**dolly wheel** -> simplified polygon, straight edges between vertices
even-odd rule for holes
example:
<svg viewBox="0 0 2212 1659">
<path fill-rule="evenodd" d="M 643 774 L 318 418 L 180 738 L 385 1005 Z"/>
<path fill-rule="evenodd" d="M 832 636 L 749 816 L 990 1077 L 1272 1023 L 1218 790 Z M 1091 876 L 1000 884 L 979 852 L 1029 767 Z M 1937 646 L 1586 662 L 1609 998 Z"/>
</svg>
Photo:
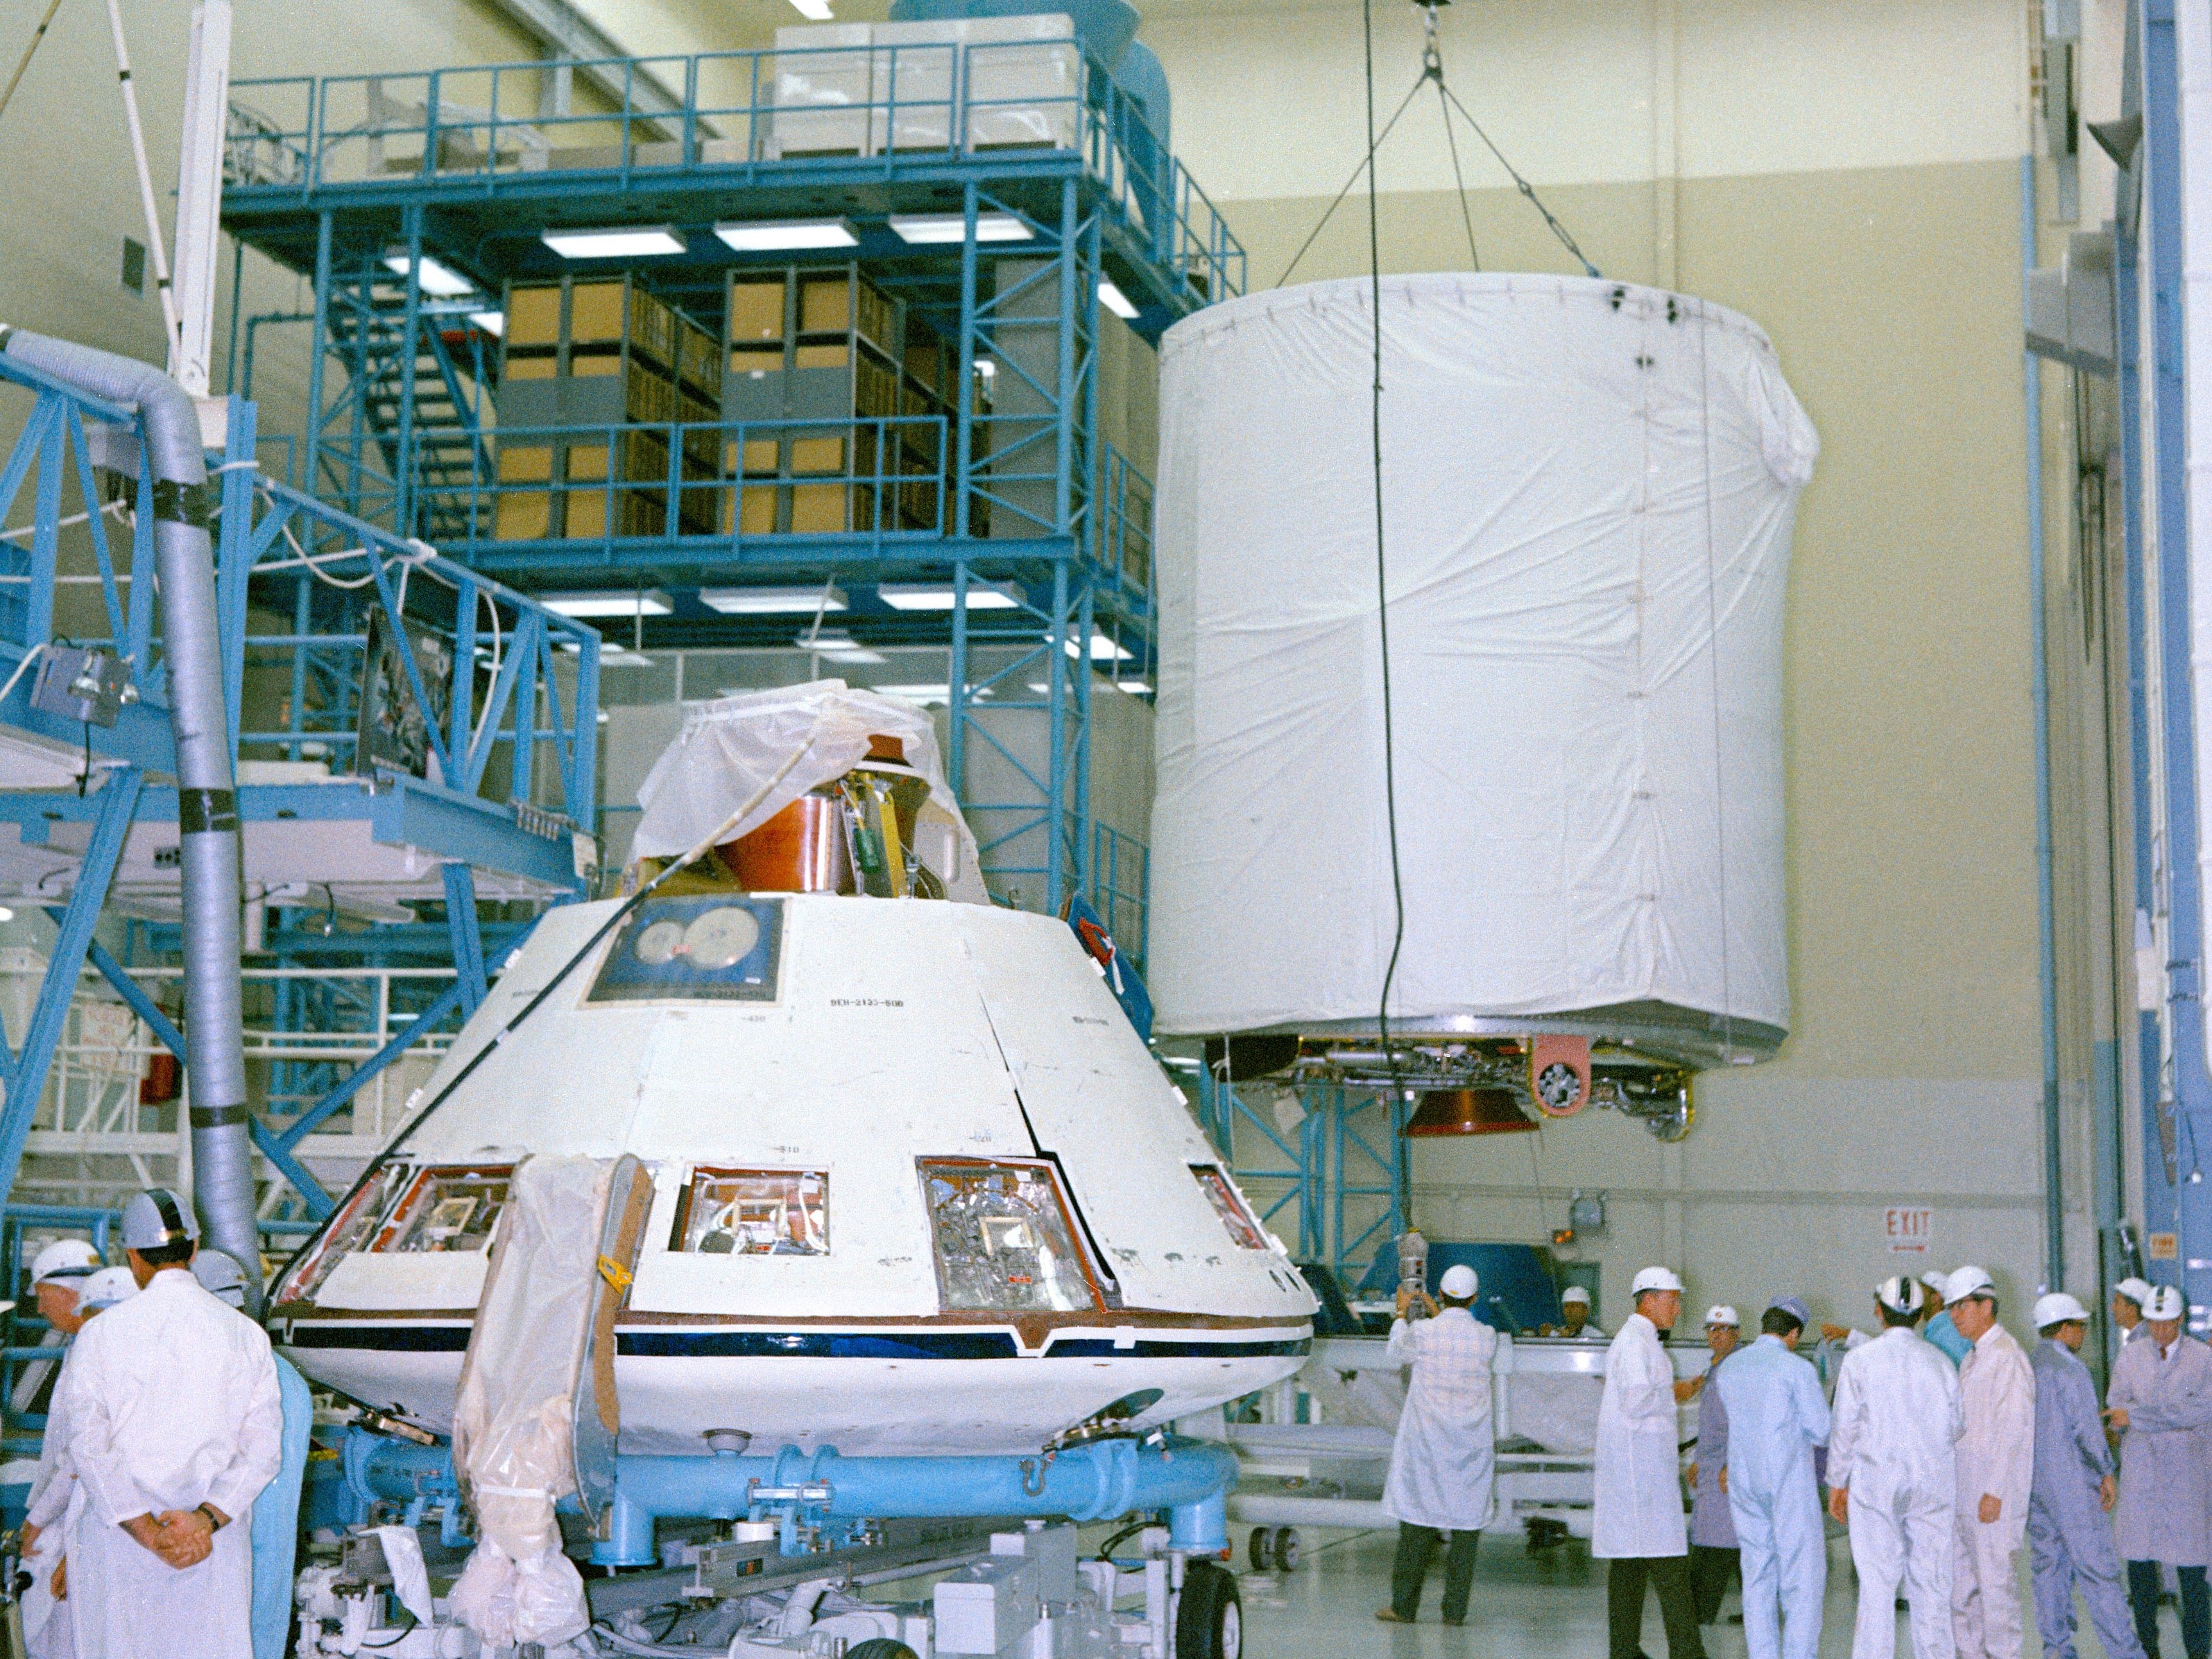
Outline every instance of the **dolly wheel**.
<svg viewBox="0 0 2212 1659">
<path fill-rule="evenodd" d="M 919 1659 L 913 1648 L 895 1638 L 879 1637 L 862 1642 L 846 1650 L 846 1659 Z"/>
<path fill-rule="evenodd" d="M 1296 1528 L 1285 1526 L 1277 1529 L 1274 1534 L 1273 1553 L 1278 1570 L 1285 1573 L 1295 1571 L 1299 1565 L 1302 1555 L 1301 1540 Z"/>
<path fill-rule="evenodd" d="M 1275 1565 L 1276 1554 L 1276 1534 L 1274 1530 L 1266 1527 L 1255 1527 L 1251 1532 L 1249 1542 L 1249 1559 L 1253 1571 L 1264 1574 L 1271 1571 Z"/>
<path fill-rule="evenodd" d="M 1241 1609 L 1234 1576 L 1214 1562 L 1193 1559 L 1187 1564 L 1183 1586 L 1178 1598 L 1174 1623 L 1176 1659 L 1241 1659 L 1242 1644 Z"/>
</svg>

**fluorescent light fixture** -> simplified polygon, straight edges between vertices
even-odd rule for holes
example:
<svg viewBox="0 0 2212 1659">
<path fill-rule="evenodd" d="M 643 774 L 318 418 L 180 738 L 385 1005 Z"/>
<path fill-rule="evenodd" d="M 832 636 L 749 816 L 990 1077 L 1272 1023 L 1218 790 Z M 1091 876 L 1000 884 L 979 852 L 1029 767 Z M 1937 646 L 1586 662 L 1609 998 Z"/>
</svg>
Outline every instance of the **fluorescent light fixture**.
<svg viewBox="0 0 2212 1659">
<path fill-rule="evenodd" d="M 421 256 L 419 265 L 419 286 L 421 293 L 441 299 L 477 293 L 478 285 L 426 252 Z M 383 259 L 387 269 L 404 278 L 407 275 L 410 261 L 408 251 L 404 247 L 386 250 Z"/>
<path fill-rule="evenodd" d="M 599 661 L 601 667 L 619 666 L 652 667 L 654 664 L 653 658 L 628 648 L 605 642 L 599 652 Z M 558 650 L 571 655 L 580 655 L 580 643 L 574 641 L 562 641 L 558 643 Z"/>
<path fill-rule="evenodd" d="M 1154 689 L 1150 682 L 1141 678 L 1119 680 L 1115 682 L 1117 690 L 1131 695 L 1152 695 Z"/>
<path fill-rule="evenodd" d="M 875 684 L 861 688 L 884 696 L 921 704 L 951 702 L 951 688 L 949 684 Z"/>
<path fill-rule="evenodd" d="M 549 611 L 574 618 L 629 617 L 640 616 L 664 617 L 672 614 L 673 605 L 668 593 L 657 590 L 563 592 L 540 595 L 540 601 Z"/>
<path fill-rule="evenodd" d="M 483 331 L 495 337 L 502 337 L 504 331 L 504 313 L 497 311 L 479 311 L 467 313 L 467 320 Z"/>
<path fill-rule="evenodd" d="M 860 240 L 852 225 L 843 218 L 826 219 L 717 222 L 714 234 L 732 250 L 744 252 L 846 248 L 857 246 Z"/>
<path fill-rule="evenodd" d="M 1138 314 L 1138 308 L 1111 280 L 1102 278 L 1098 283 L 1097 296 L 1099 301 L 1109 312 L 1126 320 L 1134 319 Z"/>
<path fill-rule="evenodd" d="M 833 585 L 825 589 L 817 586 L 793 587 L 711 588 L 699 591 L 700 603 L 722 615 L 795 614 L 811 616 L 818 612 L 841 612 L 848 609 L 846 592 Z"/>
<path fill-rule="evenodd" d="M 810 21 L 835 21 L 830 0 L 791 0 L 793 8 Z"/>
<path fill-rule="evenodd" d="M 966 221 L 963 214 L 892 216 L 889 221 L 891 230 L 907 243 L 917 245 L 959 244 L 966 238 Z M 976 218 L 976 239 L 980 243 L 1033 240 L 1034 232 L 1019 216 L 1005 213 L 980 213 Z"/>
<path fill-rule="evenodd" d="M 646 257 L 679 254 L 687 251 L 684 240 L 668 226 L 652 227 L 622 227 L 587 229 L 550 229 L 540 234 L 544 244 L 564 258 L 582 259 Z"/>
<path fill-rule="evenodd" d="M 848 631 L 838 630 L 816 630 L 800 634 L 793 640 L 794 646 L 831 662 L 862 665 L 880 665 L 888 660 L 884 656 L 855 641 Z"/>
<path fill-rule="evenodd" d="M 1123 661 L 1131 659 L 1133 653 L 1117 644 L 1103 634 L 1094 632 L 1090 643 L 1090 657 L 1092 661 Z M 1064 649 L 1069 657 L 1078 657 L 1081 654 L 1074 640 L 1065 641 Z"/>
<path fill-rule="evenodd" d="M 878 586 L 878 596 L 890 607 L 905 611 L 949 612 L 955 605 L 954 586 L 949 584 L 882 584 Z M 969 582 L 965 600 L 969 611 L 1014 609 L 1024 604 L 1025 597 L 1022 589 L 1012 583 L 997 584 Z"/>
</svg>

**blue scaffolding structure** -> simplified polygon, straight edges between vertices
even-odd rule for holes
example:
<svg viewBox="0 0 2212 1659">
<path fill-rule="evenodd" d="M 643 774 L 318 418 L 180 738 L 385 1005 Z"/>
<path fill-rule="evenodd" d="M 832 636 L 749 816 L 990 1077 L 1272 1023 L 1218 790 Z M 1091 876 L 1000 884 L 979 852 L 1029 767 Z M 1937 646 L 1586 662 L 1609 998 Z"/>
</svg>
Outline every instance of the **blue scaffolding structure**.
<svg viewBox="0 0 2212 1659">
<path fill-rule="evenodd" d="M 307 426 L 295 442 L 301 486 L 401 537 L 420 537 L 477 573 L 540 593 L 593 586 L 673 595 L 673 615 L 633 628 L 638 643 L 765 645 L 789 622 L 722 615 L 696 602 L 700 589 L 836 583 L 853 600 L 838 619 L 878 639 L 943 648 L 948 659 L 946 764 L 997 884 L 1058 908 L 1085 893 L 1127 938 L 1142 939 L 1147 890 L 1141 844 L 1098 835 L 1089 798 L 1091 664 L 1146 677 L 1153 666 L 1149 480 L 1099 435 L 1101 295 L 1149 343 L 1180 318 L 1243 289 L 1244 251 L 1121 86 L 1073 40 L 1004 46 L 857 46 L 574 63 L 600 86 L 681 88 L 680 106 L 548 112 L 543 63 L 233 83 L 224 219 L 234 237 L 313 280 Z M 953 354 L 946 411 L 842 417 L 851 523 L 830 533 L 752 527 L 714 506 L 733 477 L 696 476 L 684 459 L 824 434 L 830 422 L 685 419 L 507 428 L 497 423 L 487 319 L 513 282 L 633 273 L 672 302 L 717 314 L 731 275 L 790 263 L 789 253 L 742 252 L 716 235 L 718 224 L 809 220 L 844 226 L 847 260 L 931 325 Z M 498 442 L 532 437 L 605 449 L 648 436 L 668 468 L 658 481 L 605 478 L 591 535 L 501 537 Z M 541 239 L 548 230 L 658 226 L 683 250 L 653 258 L 563 259 Z M 949 584 L 951 605 L 924 617 L 890 611 L 869 590 L 915 580 Z M 840 88 L 834 113 L 790 101 L 787 67 Z M 1007 75 L 1046 58 L 1065 71 L 1054 88 L 1007 95 Z M 988 754 L 991 784 L 969 788 L 969 757 Z M 617 512 L 617 490 L 643 510 Z"/>
<path fill-rule="evenodd" d="M 285 1062 L 274 1068 L 253 1140 L 289 1189 L 273 1218 L 320 1218 L 331 1197 L 300 1155 L 301 1143 L 403 1053 L 467 1017 L 485 993 L 479 890 L 542 905 L 585 896 L 592 875 L 578 830 L 594 816 L 599 635 L 415 541 L 337 510 L 258 471 L 254 405 L 228 401 L 215 551 L 219 627 L 246 877 L 278 918 L 261 942 L 279 959 L 444 962 L 451 976 L 403 1011 L 410 1021 L 362 1066 Z M 125 896 L 140 917 L 175 906 L 178 791 L 152 573 L 151 471 L 138 412 L 88 398 L 0 356 L 0 390 L 33 398 L 22 431 L 0 471 L 0 519 L 35 476 L 32 522 L 0 542 L 0 722 L 7 739 L 0 824 L 22 901 L 46 905 L 58 931 L 26 1030 L 0 1048 L 0 1185 L 11 1190 L 69 1010 L 86 972 L 94 972 L 182 1063 L 187 1038 L 94 931 L 110 897 Z M 34 706 L 43 661 L 57 651 L 56 597 L 72 580 L 96 584 L 106 627 L 65 642 L 114 658 L 125 688 L 112 725 L 69 719 Z M 275 1030 L 347 1031 L 361 1024 L 335 965 L 330 980 L 285 979 L 255 1018 Z M 381 908 L 405 913 L 399 898 L 441 910 L 441 925 L 336 929 L 339 908 L 356 908 L 348 878 L 384 884 Z M 249 673 L 285 686 L 279 723 L 248 726 Z M 317 858 L 343 863 L 319 883 L 323 902 L 283 891 L 285 870 Z M 174 952 L 173 925 L 130 926 L 125 954 Z M 90 570 L 64 571 L 64 532 L 79 525 Z M 128 522 L 127 559 L 107 525 Z M 290 632 L 255 625 L 289 614 Z"/>
</svg>

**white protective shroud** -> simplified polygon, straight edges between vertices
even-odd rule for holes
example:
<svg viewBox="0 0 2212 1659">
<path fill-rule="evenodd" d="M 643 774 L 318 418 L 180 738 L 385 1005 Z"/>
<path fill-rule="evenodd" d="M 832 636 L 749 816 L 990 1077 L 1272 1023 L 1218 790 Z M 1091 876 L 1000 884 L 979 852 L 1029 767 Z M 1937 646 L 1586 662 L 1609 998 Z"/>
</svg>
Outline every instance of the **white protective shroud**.
<svg viewBox="0 0 2212 1659">
<path fill-rule="evenodd" d="M 1407 927 L 1390 1006 L 1394 1020 L 1553 1013 L 1650 1001 L 1786 1027 L 1780 662 L 1784 595 L 1796 500 L 1817 455 L 1817 437 L 1757 326 L 1709 302 L 1602 281 L 1550 276 L 1431 275 L 1383 281 L 1382 450 L 1397 812 Z M 1374 1018 L 1393 936 L 1370 418 L 1370 288 L 1364 277 L 1279 290 L 1211 307 L 1169 331 L 1161 348 L 1161 464 L 1157 508 L 1160 632 L 1151 986 L 1164 1031 L 1232 1031 Z"/>
<path fill-rule="evenodd" d="M 641 815 L 631 844 L 634 856 L 658 858 L 681 856 L 711 835 L 725 842 L 748 834 L 811 790 L 843 776 L 867 757 L 872 735 L 896 736 L 902 742 L 905 763 L 928 781 L 930 799 L 949 819 L 957 844 L 952 871 L 942 872 L 948 899 L 988 903 L 980 872 L 976 846 L 943 772 L 931 717 L 913 705 L 830 679 L 685 705 L 680 731 L 638 790 Z M 769 792 L 732 825 L 728 820 L 771 782 Z M 806 752 L 787 772 L 782 769 L 802 745 Z"/>
</svg>

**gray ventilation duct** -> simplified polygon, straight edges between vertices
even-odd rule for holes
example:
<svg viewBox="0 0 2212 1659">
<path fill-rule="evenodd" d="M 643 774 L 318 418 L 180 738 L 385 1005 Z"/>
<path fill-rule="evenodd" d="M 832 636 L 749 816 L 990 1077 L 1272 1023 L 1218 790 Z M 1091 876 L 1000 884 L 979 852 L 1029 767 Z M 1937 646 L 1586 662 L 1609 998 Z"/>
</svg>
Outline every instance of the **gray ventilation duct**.
<svg viewBox="0 0 2212 1659">
<path fill-rule="evenodd" d="M 224 1251 L 245 1266 L 251 1313 L 258 1311 L 262 1291 L 252 1158 L 242 1058 L 238 823 L 222 684 L 211 538 L 216 504 L 208 486 L 195 404 L 169 376 L 142 362 L 0 325 L 0 352 L 79 392 L 141 410 L 154 474 L 155 542 L 179 789 L 185 994 L 195 1203 L 202 1219 L 204 1244 Z"/>
</svg>

